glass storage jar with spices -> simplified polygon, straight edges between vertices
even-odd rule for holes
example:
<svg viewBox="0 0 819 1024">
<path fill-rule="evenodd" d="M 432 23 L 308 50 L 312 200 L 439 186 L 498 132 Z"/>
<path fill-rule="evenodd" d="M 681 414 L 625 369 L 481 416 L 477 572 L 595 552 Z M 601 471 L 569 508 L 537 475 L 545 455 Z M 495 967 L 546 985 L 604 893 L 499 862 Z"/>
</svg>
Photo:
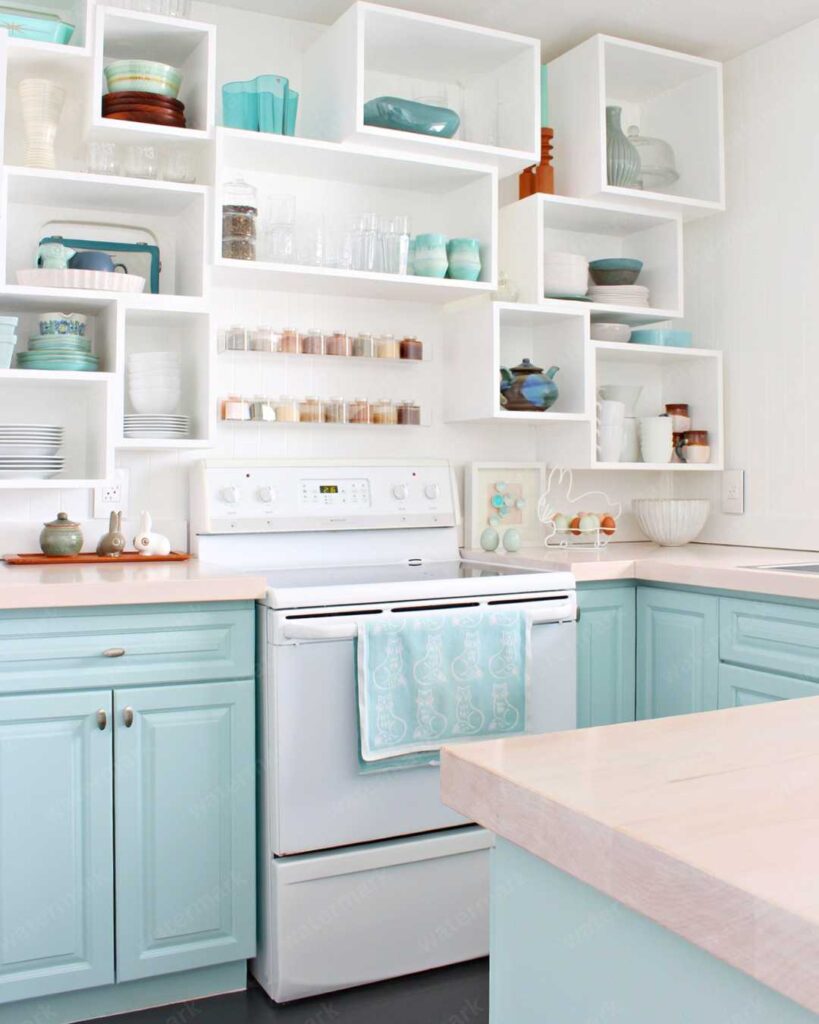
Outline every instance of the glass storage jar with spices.
<svg viewBox="0 0 819 1024">
<path fill-rule="evenodd" d="M 328 423 L 345 423 L 345 403 L 343 398 L 339 397 L 330 397 L 323 403 L 322 416 L 323 422 Z"/>
<path fill-rule="evenodd" d="M 299 404 L 299 421 L 303 423 L 320 423 L 322 418 L 322 404 L 320 399 L 316 396 L 306 396 Z"/>
<path fill-rule="evenodd" d="M 315 328 L 311 328 L 305 334 L 301 336 L 300 353 L 307 355 L 322 355 L 324 352 L 324 337 L 321 331 Z"/>
<path fill-rule="evenodd" d="M 366 424 L 370 422 L 370 405 L 367 399 L 361 398 L 355 398 L 349 403 L 348 407 L 347 422 L 353 424 Z"/>
<path fill-rule="evenodd" d="M 223 188 L 222 225 L 222 256 L 227 259 L 256 260 L 256 222 L 258 213 L 257 202 L 257 189 L 241 179 L 226 183 Z"/>
<path fill-rule="evenodd" d="M 375 354 L 375 347 L 373 334 L 362 333 L 355 336 L 352 341 L 352 354 L 354 357 L 373 358 Z"/>
<path fill-rule="evenodd" d="M 279 351 L 283 353 L 296 354 L 300 351 L 300 334 L 295 328 L 285 327 L 281 333 L 279 344 Z"/>
<path fill-rule="evenodd" d="M 406 337 L 400 340 L 400 358 L 410 360 L 423 360 L 423 343 L 418 339 L 414 337 Z"/>
<path fill-rule="evenodd" d="M 397 417 L 397 423 L 400 425 L 420 425 L 420 407 L 413 401 L 404 400 L 398 402 L 396 409 Z"/>
<path fill-rule="evenodd" d="M 300 413 L 299 402 L 295 397 L 287 395 L 282 395 L 276 404 L 276 415 L 278 422 L 297 423 L 300 419 Z"/>
</svg>

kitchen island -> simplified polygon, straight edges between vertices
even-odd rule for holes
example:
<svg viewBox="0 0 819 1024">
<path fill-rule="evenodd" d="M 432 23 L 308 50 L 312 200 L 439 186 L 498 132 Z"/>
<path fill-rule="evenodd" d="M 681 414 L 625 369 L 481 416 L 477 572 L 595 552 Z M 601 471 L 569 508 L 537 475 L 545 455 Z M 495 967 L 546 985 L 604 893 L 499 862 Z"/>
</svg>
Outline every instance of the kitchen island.
<svg viewBox="0 0 819 1024">
<path fill-rule="evenodd" d="M 492 872 L 491 1024 L 525 1024 L 626 1021 L 630 1024 L 804 1024 L 817 1019 L 819 1003 L 819 700 L 810 698 L 665 719 L 446 748 L 442 758 L 443 801 L 498 834 Z"/>
</svg>

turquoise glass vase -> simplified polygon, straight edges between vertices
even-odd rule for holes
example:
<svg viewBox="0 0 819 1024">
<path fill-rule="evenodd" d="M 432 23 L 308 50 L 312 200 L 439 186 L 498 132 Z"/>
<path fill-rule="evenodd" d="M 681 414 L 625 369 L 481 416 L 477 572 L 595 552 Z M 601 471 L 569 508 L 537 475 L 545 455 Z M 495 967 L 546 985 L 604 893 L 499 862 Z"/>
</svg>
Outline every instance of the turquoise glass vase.
<svg viewBox="0 0 819 1024">
<path fill-rule="evenodd" d="M 640 157 L 637 149 L 630 141 L 622 129 L 621 122 L 622 109 L 618 106 L 606 106 L 607 148 L 607 177 L 609 185 L 623 187 L 637 187 L 640 173 Z"/>
</svg>

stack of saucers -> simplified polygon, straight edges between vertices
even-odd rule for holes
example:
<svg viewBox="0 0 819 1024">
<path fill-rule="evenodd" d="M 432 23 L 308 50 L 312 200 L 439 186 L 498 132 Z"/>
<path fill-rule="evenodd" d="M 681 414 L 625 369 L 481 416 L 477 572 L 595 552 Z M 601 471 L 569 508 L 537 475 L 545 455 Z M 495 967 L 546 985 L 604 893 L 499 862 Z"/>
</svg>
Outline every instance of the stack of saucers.
<svg viewBox="0 0 819 1024">
<path fill-rule="evenodd" d="M 126 414 L 124 418 L 124 437 L 129 438 L 180 440 L 189 437 L 190 431 L 190 424 L 189 417 L 182 415 L 174 415 Z"/>
<path fill-rule="evenodd" d="M 8 423 L 0 425 L 0 479 L 48 478 L 56 475 L 63 469 L 64 459 L 60 453 L 63 437 L 63 430 L 62 426 L 34 424 Z"/>
<path fill-rule="evenodd" d="M 593 302 L 612 305 L 644 307 L 649 306 L 649 288 L 639 285 L 616 285 L 602 286 L 592 285 L 589 290 L 589 295 Z"/>
</svg>

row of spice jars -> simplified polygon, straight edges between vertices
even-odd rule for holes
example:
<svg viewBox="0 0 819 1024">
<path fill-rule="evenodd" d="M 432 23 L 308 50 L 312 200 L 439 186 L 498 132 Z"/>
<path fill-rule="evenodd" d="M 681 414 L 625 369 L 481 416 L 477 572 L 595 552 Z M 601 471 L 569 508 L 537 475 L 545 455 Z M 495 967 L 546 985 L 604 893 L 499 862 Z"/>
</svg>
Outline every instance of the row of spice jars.
<svg viewBox="0 0 819 1024">
<path fill-rule="evenodd" d="M 340 331 L 325 333 L 313 327 L 304 333 L 290 327 L 278 332 L 271 327 L 261 326 L 254 329 L 239 326 L 227 328 L 225 335 L 225 349 L 229 351 L 255 351 L 310 355 L 349 356 L 353 357 L 416 360 L 423 360 L 423 343 L 415 337 L 406 337 L 399 339 L 390 334 L 377 335 L 362 333 L 353 335 Z"/>
<path fill-rule="evenodd" d="M 277 399 L 269 399 L 258 396 L 251 399 L 230 395 L 221 402 L 221 419 L 228 421 L 248 421 L 294 423 L 318 423 L 396 425 L 420 425 L 421 419 L 419 404 L 406 400 L 395 402 L 389 399 L 380 399 L 373 401 L 363 398 L 348 400 L 340 397 L 320 398 L 316 396 L 297 397 L 284 395 Z"/>
</svg>

